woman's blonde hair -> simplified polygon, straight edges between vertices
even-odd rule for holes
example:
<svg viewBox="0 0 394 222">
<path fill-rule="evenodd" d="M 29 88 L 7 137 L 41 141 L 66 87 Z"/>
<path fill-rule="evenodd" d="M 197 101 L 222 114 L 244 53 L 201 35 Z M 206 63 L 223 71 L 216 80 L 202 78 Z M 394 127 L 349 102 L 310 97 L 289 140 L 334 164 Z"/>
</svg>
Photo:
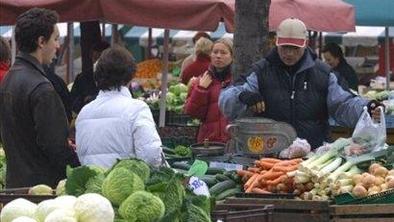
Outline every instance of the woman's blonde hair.
<svg viewBox="0 0 394 222">
<path fill-rule="evenodd" d="M 233 41 L 231 39 L 227 38 L 222 38 L 217 40 L 212 44 L 214 45 L 218 43 L 222 43 L 224 45 L 228 48 L 232 56 L 234 55 L 233 52 Z"/>
<path fill-rule="evenodd" d="M 197 55 L 201 54 L 210 55 L 212 49 L 213 43 L 210 39 L 204 37 L 200 37 L 195 44 L 195 54 Z"/>
</svg>

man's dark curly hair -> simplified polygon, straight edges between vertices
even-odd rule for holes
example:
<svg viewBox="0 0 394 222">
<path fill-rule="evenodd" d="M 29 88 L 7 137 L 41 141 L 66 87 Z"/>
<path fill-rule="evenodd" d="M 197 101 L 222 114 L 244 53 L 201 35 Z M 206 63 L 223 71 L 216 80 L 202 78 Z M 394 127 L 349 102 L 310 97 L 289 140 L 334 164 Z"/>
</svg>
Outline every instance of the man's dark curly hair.
<svg viewBox="0 0 394 222">
<path fill-rule="evenodd" d="M 54 26 L 58 21 L 58 16 L 57 12 L 48 9 L 38 8 L 33 8 L 18 16 L 16 23 L 15 32 L 15 39 L 19 50 L 26 53 L 30 53 L 35 51 L 38 46 L 38 38 L 42 35 L 47 42 L 49 40 L 54 30 Z"/>
<path fill-rule="evenodd" d="M 116 89 L 120 91 L 121 86 L 124 86 L 132 80 L 136 71 L 136 66 L 135 61 L 131 53 L 126 49 L 119 46 L 114 46 L 103 51 L 99 59 L 98 60 L 94 74 L 94 78 L 96 82 L 97 86 L 100 90 L 109 90 Z"/>
<path fill-rule="evenodd" d="M 11 51 L 10 46 L 7 40 L 4 38 L 0 36 L 0 62 L 10 62 L 11 60 Z"/>
</svg>

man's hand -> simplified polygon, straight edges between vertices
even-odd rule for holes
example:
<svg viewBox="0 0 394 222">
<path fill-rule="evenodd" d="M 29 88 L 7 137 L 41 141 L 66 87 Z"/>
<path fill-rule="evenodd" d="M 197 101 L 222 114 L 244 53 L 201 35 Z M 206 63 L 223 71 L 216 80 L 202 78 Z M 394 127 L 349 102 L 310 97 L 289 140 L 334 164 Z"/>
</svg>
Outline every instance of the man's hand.
<svg viewBox="0 0 394 222">
<path fill-rule="evenodd" d="M 74 139 L 72 138 L 68 138 L 68 144 L 69 148 L 70 148 L 75 151 L 76 149 L 76 144 Z"/>
<path fill-rule="evenodd" d="M 252 109 L 252 111 L 256 113 L 260 113 L 265 111 L 265 104 L 263 100 L 263 97 L 258 93 L 257 93 L 246 91 L 240 93 L 239 98 L 240 101 L 245 104 Z"/>
<path fill-rule="evenodd" d="M 384 104 L 379 102 L 380 101 L 374 100 L 372 100 L 367 104 L 368 112 L 371 116 L 373 120 L 378 121 L 380 121 L 380 115 L 381 113 L 378 107 L 381 107 L 383 110 L 384 112 L 385 108 Z"/>
</svg>

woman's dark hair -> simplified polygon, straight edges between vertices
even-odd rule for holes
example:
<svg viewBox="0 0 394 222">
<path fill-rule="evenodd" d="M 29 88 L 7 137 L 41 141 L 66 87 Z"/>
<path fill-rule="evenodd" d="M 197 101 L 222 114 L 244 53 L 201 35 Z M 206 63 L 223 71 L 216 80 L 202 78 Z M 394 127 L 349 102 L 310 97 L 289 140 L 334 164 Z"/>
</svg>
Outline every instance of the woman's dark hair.
<svg viewBox="0 0 394 222">
<path fill-rule="evenodd" d="M 37 42 L 39 37 L 42 35 L 47 42 L 49 40 L 54 30 L 54 26 L 58 21 L 58 15 L 55 11 L 47 9 L 39 8 L 33 8 L 18 16 L 16 23 L 15 32 L 15 39 L 19 50 L 26 53 L 30 53 L 35 51 L 38 46 Z"/>
<path fill-rule="evenodd" d="M 115 89 L 120 90 L 121 86 L 125 85 L 132 80 L 136 71 L 136 66 L 135 61 L 131 53 L 127 50 L 119 46 L 114 46 L 103 51 L 99 59 L 98 60 L 94 74 L 94 78 L 96 82 L 97 86 L 100 90 L 108 90 Z"/>
<path fill-rule="evenodd" d="M 8 41 L 4 38 L 0 36 L 0 62 L 10 62 L 11 60 L 11 50 Z"/>
<path fill-rule="evenodd" d="M 337 58 L 343 59 L 342 58 L 344 57 L 343 52 L 341 48 L 338 44 L 331 42 L 332 43 L 327 43 L 323 49 L 322 51 L 323 53 L 328 52 L 333 56 Z"/>
</svg>

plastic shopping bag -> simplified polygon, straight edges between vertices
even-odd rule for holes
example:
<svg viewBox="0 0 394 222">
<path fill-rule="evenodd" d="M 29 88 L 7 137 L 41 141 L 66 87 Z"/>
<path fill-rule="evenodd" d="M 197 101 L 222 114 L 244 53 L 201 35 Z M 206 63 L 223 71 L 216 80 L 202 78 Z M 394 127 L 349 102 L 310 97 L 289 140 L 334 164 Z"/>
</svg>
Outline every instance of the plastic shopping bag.
<svg viewBox="0 0 394 222">
<path fill-rule="evenodd" d="M 352 144 L 351 144 L 345 148 L 345 152 L 347 156 L 361 155 L 361 154 L 373 152 L 378 151 L 384 148 L 385 143 L 386 139 L 386 130 L 385 117 L 382 106 L 377 108 L 380 110 L 380 122 L 375 122 L 371 117 L 367 111 L 367 107 L 364 107 L 364 110 L 358 121 L 352 136 Z"/>
</svg>

